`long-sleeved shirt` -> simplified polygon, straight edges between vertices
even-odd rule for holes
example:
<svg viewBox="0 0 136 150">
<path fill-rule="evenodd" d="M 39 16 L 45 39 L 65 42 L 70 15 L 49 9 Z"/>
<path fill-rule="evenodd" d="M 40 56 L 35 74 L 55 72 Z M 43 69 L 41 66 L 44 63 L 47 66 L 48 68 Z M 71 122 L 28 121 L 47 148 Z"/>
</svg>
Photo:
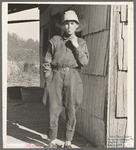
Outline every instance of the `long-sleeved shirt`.
<svg viewBox="0 0 136 150">
<path fill-rule="evenodd" d="M 76 68 L 81 68 L 83 66 L 87 65 L 89 60 L 89 54 L 88 50 L 87 45 L 84 39 L 80 38 L 77 38 L 79 46 L 76 49 L 67 38 L 63 36 L 53 36 L 49 41 L 50 43 L 47 50 L 43 64 L 45 76 L 46 78 L 49 74 L 49 73 L 53 67 L 60 67 L 65 68 L 63 67 Z"/>
</svg>

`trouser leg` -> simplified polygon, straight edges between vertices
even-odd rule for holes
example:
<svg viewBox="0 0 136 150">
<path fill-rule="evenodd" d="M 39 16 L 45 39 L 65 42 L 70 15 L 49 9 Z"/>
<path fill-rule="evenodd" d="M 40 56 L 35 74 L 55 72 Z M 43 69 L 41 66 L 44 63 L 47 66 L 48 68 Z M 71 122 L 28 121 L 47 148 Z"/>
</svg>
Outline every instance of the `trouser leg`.
<svg viewBox="0 0 136 150">
<path fill-rule="evenodd" d="M 74 110 L 66 109 L 66 141 L 72 141 L 75 129 L 76 121 L 76 111 L 73 109 Z"/>
<path fill-rule="evenodd" d="M 58 122 L 59 116 L 62 110 L 62 106 L 56 105 L 55 103 L 56 106 L 55 107 L 57 108 L 51 109 L 50 108 L 49 115 L 49 131 L 48 135 L 51 141 L 55 139 L 56 139 L 57 135 L 58 127 Z M 50 105 L 54 105 L 53 103 Z M 50 107 L 53 108 L 53 106 Z"/>
<path fill-rule="evenodd" d="M 66 140 L 68 141 L 72 141 L 75 129 L 76 121 L 76 111 L 80 105 L 82 101 L 83 95 L 83 88 L 81 79 L 78 72 L 74 70 L 71 70 L 67 75 L 65 79 L 65 83 L 64 94 L 65 92 L 64 99 L 65 97 L 64 101 L 66 112 Z"/>
<path fill-rule="evenodd" d="M 56 72 L 53 76 L 52 80 L 48 88 L 49 94 L 49 131 L 48 135 L 51 141 L 55 139 L 56 139 L 57 135 L 58 127 L 58 119 L 63 107 L 62 99 L 62 95 L 61 92 L 62 94 L 63 81 L 61 77 L 60 72 Z"/>
</svg>

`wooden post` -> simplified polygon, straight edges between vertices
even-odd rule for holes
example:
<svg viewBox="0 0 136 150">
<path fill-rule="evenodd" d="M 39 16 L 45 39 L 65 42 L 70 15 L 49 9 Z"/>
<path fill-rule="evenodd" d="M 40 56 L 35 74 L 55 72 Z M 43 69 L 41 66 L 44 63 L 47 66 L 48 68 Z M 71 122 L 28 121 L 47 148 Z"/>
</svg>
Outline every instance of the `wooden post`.
<svg viewBox="0 0 136 150">
<path fill-rule="evenodd" d="M 117 103 L 118 83 L 118 60 L 119 44 L 120 37 L 119 34 L 119 29 L 120 23 L 119 21 L 120 15 L 119 11 L 120 7 L 119 5 L 113 5 L 115 6 L 111 6 L 111 12 L 110 35 L 110 45 L 109 56 L 109 60 L 108 79 L 108 99 L 107 124 L 107 147 L 110 148 L 116 148 L 120 147 L 122 148 L 124 147 L 124 143 L 122 143 L 122 142 L 125 138 L 126 132 L 127 118 L 123 116 L 119 117 L 116 116 Z M 123 81 L 119 81 L 124 83 L 123 79 L 119 79 Z M 122 137 L 122 141 L 121 142 L 121 138 L 120 137 Z M 121 136 L 119 137 L 117 136 Z"/>
</svg>

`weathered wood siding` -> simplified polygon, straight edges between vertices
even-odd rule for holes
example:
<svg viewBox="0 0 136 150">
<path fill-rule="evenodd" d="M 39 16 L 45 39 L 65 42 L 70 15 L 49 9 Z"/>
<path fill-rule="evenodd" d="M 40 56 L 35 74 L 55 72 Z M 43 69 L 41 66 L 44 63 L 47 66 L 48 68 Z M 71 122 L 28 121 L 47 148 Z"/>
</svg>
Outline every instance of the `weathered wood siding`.
<svg viewBox="0 0 136 150">
<path fill-rule="evenodd" d="M 108 84 L 108 110 L 107 117 L 108 115 L 107 126 L 107 146 L 110 148 L 117 148 L 124 147 L 124 141 L 123 141 L 126 134 L 127 124 L 127 59 L 127 30 L 127 7 L 126 5 L 122 6 L 116 6 L 114 5 L 112 10 L 111 21 L 110 44 L 109 65 L 109 69 L 108 73 L 109 77 Z M 117 140 L 114 139 L 116 139 L 117 136 Z"/>
<path fill-rule="evenodd" d="M 89 64 L 87 66 L 82 69 L 82 73 L 86 74 L 95 75 L 105 76 L 106 74 L 107 61 L 108 49 L 109 51 L 108 47 L 109 35 L 109 30 L 102 30 L 104 31 L 97 32 L 93 34 L 91 34 L 84 36 L 85 40 L 86 40 L 88 45 L 90 56 Z"/>
<path fill-rule="evenodd" d="M 107 80 L 108 82 L 107 74 L 107 70 L 109 47 L 109 22 L 110 10 L 110 6 L 104 5 L 99 6 L 97 5 L 85 5 L 83 6 L 79 6 L 79 19 L 82 24 L 82 35 L 85 40 L 86 40 L 88 47 L 90 58 L 88 65 L 82 68 L 81 71 L 81 75 L 83 83 L 84 89 L 84 93 L 83 102 L 80 108 L 77 112 L 77 123 L 76 127 L 77 131 L 95 146 L 98 147 L 105 147 L 106 145 L 106 139 L 105 135 L 106 131 L 105 124 L 106 126 L 106 115 L 105 108 L 107 101 Z"/>
</svg>

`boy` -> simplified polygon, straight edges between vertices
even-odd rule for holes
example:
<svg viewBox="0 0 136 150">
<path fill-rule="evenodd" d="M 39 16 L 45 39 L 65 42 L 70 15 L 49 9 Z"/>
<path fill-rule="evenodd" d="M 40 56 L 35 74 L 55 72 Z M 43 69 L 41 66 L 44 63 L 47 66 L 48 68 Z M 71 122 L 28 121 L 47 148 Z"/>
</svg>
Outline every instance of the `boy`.
<svg viewBox="0 0 136 150">
<path fill-rule="evenodd" d="M 79 22 L 78 18 L 76 14 L 73 10 L 69 10 L 63 14 L 62 23 L 62 25 L 65 30 L 64 34 L 61 36 L 57 36 L 57 35 L 53 37 L 49 40 L 50 43 L 46 54 L 44 63 L 43 64 L 44 70 L 44 74 L 46 82 L 43 101 L 45 104 L 46 100 L 48 94 L 49 106 L 49 134 L 50 142 L 48 146 L 48 148 L 57 148 L 56 141 L 58 126 L 58 119 L 61 112 L 63 108 L 63 106 L 65 107 L 66 117 L 66 140 L 64 146 L 64 148 L 72 148 L 71 145 L 71 141 L 72 141 L 75 129 L 76 121 L 76 111 L 80 105 L 82 101 L 83 95 L 83 90 L 82 81 L 78 72 L 79 69 L 84 66 L 88 64 L 89 59 L 89 55 L 86 43 L 83 38 L 78 38 L 75 34 L 76 30 L 79 26 Z M 63 94 L 63 99 L 62 96 L 62 92 Z"/>
</svg>

